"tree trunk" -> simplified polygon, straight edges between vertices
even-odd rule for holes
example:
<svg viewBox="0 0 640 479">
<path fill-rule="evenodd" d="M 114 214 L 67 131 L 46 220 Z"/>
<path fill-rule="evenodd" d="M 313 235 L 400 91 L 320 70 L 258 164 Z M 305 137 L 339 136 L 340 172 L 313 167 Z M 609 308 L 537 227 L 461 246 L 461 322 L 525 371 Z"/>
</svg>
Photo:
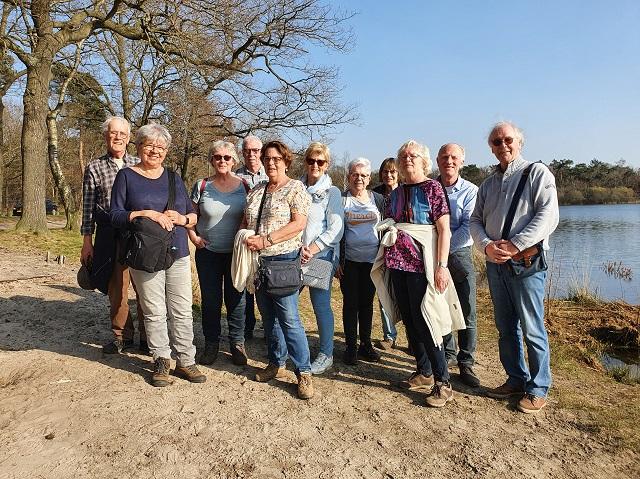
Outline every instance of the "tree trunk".
<svg viewBox="0 0 640 479">
<path fill-rule="evenodd" d="M 58 134 L 56 117 L 57 113 L 51 112 L 47 115 L 48 139 L 48 152 L 49 164 L 54 182 L 56 188 L 59 194 L 59 198 L 64 208 L 67 222 L 65 228 L 69 230 L 79 231 L 80 225 L 78 219 L 77 210 L 76 202 L 71 189 L 67 182 L 58 160 Z"/>
<path fill-rule="evenodd" d="M 0 97 L 0 214 L 5 214 L 3 213 L 8 212 L 8 208 L 6 204 L 6 198 L 4 194 L 5 188 L 5 174 L 4 151 L 4 124 L 3 120 L 4 116 L 4 106 L 3 99 L 4 98 Z"/>
<path fill-rule="evenodd" d="M 53 55 L 43 55 L 27 67 L 27 81 L 23 101 L 24 108 L 21 141 L 21 149 L 23 181 L 22 196 L 22 216 L 16 226 L 16 231 L 26 231 L 38 233 L 47 233 L 45 198 L 47 154 L 47 137 L 46 122 L 48 107 L 49 85 Z"/>
</svg>

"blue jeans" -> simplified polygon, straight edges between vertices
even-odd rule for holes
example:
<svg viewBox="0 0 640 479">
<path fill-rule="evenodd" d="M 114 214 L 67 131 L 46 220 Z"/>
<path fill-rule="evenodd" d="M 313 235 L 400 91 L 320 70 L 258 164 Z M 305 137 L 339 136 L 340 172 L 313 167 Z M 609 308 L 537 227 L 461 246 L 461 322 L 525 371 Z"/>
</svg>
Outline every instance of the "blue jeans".
<svg viewBox="0 0 640 479">
<path fill-rule="evenodd" d="M 456 341 L 453 334 L 449 334 L 443 337 L 445 348 L 445 352 L 447 359 L 457 359 L 458 364 L 464 364 L 472 367 L 475 361 L 474 354 L 476 349 L 477 339 L 476 294 L 476 274 L 473 266 L 471 252 L 471 247 L 465 247 L 449 255 L 449 267 L 454 280 L 454 284 L 461 306 L 465 322 L 466 328 L 457 332 L 459 350 L 456 356 Z M 460 266 L 460 278 L 456 278 L 456 273 L 452 268 L 451 256 L 454 256 L 459 260 L 455 263 Z"/>
<path fill-rule="evenodd" d="M 226 307 L 229 336 L 231 344 L 244 344 L 244 327 L 245 297 L 244 292 L 239 292 L 234 288 L 231 278 L 231 265 L 232 253 L 217 253 L 203 248 L 196 250 L 195 258 L 202 298 L 202 327 L 206 343 L 215 343 L 219 342 L 221 331 L 221 311 L 223 299 Z"/>
<path fill-rule="evenodd" d="M 487 277 L 494 308 L 495 321 L 499 334 L 499 353 L 501 362 L 508 376 L 507 383 L 515 388 L 523 388 L 526 392 L 539 397 L 546 397 L 552 381 L 550 366 L 550 349 L 544 322 L 544 297 L 546 272 L 539 272 L 525 278 L 515 277 L 506 264 L 500 265 L 487 262 Z M 527 348 L 528 360 L 528 368 L 526 363 L 523 345 L 523 338 Z"/>
<path fill-rule="evenodd" d="M 424 273 L 407 272 L 391 269 L 391 280 L 395 297 L 417 364 L 417 372 L 426 376 L 433 374 L 435 381 L 448 382 L 450 378 L 445 358 L 444 348 L 436 346 L 421 311 L 421 304 L 426 291 L 428 282 Z"/>
<path fill-rule="evenodd" d="M 270 295 L 265 292 L 263 286 L 256 291 L 255 297 L 262 317 L 267 342 L 269 363 L 284 367 L 288 355 L 294 364 L 296 373 L 310 373 L 310 353 L 305 331 L 298 312 L 298 301 L 299 295 L 297 291 L 287 296 L 279 297 Z M 295 251 L 271 257 L 272 260 L 282 260 L 296 258 L 300 252 Z"/>
<path fill-rule="evenodd" d="M 309 287 L 310 297 L 318 327 L 319 339 L 319 352 L 324 354 L 329 357 L 333 357 L 334 323 L 334 316 L 331 304 L 331 287 L 327 290 Z M 315 257 L 329 261 L 333 261 L 333 250 L 329 249 L 320 253 Z M 331 274 L 333 278 L 337 265 L 334 261 L 334 266 Z"/>
<path fill-rule="evenodd" d="M 397 331 L 393 322 L 383 308 L 382 304 L 379 302 L 383 334 L 383 339 L 388 340 L 395 341 L 397 337 Z"/>
</svg>

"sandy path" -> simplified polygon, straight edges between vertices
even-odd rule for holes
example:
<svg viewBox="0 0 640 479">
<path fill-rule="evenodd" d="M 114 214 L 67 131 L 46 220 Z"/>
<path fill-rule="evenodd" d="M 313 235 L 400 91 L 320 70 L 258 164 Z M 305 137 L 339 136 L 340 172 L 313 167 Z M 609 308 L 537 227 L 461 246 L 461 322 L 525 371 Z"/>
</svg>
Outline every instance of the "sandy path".
<svg viewBox="0 0 640 479">
<path fill-rule="evenodd" d="M 249 379 L 266 358 L 261 337 L 247 344 L 251 360 L 247 368 L 234 366 L 225 352 L 211 368 L 203 367 L 209 379 L 204 385 L 193 385 L 177 378 L 171 387 L 158 389 L 149 386 L 150 358 L 132 353 L 116 357 L 103 357 L 100 345 L 109 339 L 106 297 L 77 288 L 74 265 L 46 264 L 37 256 L 17 255 L 0 249 L 0 280 L 48 274 L 45 278 L 0 282 L 0 478 L 168 477 L 251 478 L 309 478 L 514 477 L 531 478 L 638 477 L 640 457 L 633 451 L 615 449 L 608 439 L 587 429 L 579 417 L 552 404 L 536 417 L 526 416 L 463 386 L 454 374 L 455 401 L 442 410 L 426 409 L 423 394 L 402 392 L 389 384 L 411 373 L 411 359 L 400 351 L 385 355 L 381 364 L 347 367 L 338 363 L 330 375 L 314 379 L 317 395 L 308 403 L 296 399 L 293 372 L 287 380 L 262 385 Z M 485 384 L 498 384 L 502 378 L 494 345 L 481 345 L 477 370 Z M 307 318 L 312 349 L 318 343 L 312 319 Z M 341 357 L 343 343 L 337 340 L 336 357 Z M 202 342 L 198 323 L 196 337 Z"/>
</svg>

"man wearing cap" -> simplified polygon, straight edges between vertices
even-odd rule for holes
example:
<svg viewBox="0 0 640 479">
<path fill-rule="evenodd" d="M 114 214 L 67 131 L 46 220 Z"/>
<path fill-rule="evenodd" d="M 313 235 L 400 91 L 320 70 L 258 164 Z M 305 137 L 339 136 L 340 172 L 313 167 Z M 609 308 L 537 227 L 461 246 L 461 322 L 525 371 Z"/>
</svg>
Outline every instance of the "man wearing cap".
<svg viewBox="0 0 640 479">
<path fill-rule="evenodd" d="M 114 339 L 103 346 L 103 354 L 116 354 L 134 345 L 134 326 L 128 305 L 128 291 L 130 280 L 128 268 L 117 260 L 120 247 L 117 230 L 111 226 L 109 218 L 111 191 L 116 174 L 122 168 L 132 166 L 138 163 L 138 158 L 128 155 L 126 150 L 130 136 L 130 125 L 125 118 L 111 116 L 103 123 L 102 128 L 107 149 L 107 154 L 91 161 L 85 169 L 83 183 L 83 212 L 81 230 L 83 237 L 83 244 L 81 252 L 81 263 L 90 271 L 94 287 L 108 294 L 110 306 L 110 317 Z M 137 313 L 140 335 L 140 349 L 144 352 L 148 351 L 142 312 L 138 302 Z M 100 277 L 100 272 L 105 272 L 102 281 Z"/>
<path fill-rule="evenodd" d="M 481 384 L 473 369 L 477 339 L 476 318 L 476 279 L 471 250 L 473 243 L 469 228 L 469 220 L 475 205 L 478 187 L 460 176 L 460 171 L 465 159 L 464 147 L 454 143 L 442 145 L 438 153 L 437 162 L 440 173 L 440 180 L 447 193 L 450 209 L 450 228 L 452 233 L 448 261 L 448 266 L 461 305 L 466 327 L 465 329 L 457 331 L 457 345 L 459 350 L 456 354 L 456 340 L 453 333 L 446 335 L 443 339 L 447 361 L 458 365 L 462 382 L 471 387 L 477 387 Z"/>
<path fill-rule="evenodd" d="M 245 137 L 242 143 L 242 152 L 245 164 L 235 171 L 236 175 L 245 180 L 251 189 L 257 185 L 268 180 L 264 167 L 261 161 L 261 157 L 262 141 L 256 136 L 250 135 Z M 246 296 L 245 319 L 245 339 L 252 339 L 256 321 L 255 315 L 254 296 L 247 293 Z"/>
<path fill-rule="evenodd" d="M 518 410 L 525 413 L 536 413 L 546 406 L 548 392 L 551 386 L 550 349 L 544 322 L 544 302 L 546 267 L 541 261 L 549 244 L 549 237 L 558 225 L 559 213 L 557 194 L 554 176 L 544 164 L 525 161 L 520 154 L 524 141 L 523 132 L 511 122 L 500 122 L 494 126 L 488 138 L 489 147 L 499 162 L 494 173 L 483 182 L 479 189 L 475 208 L 470 221 L 471 233 L 476 247 L 486 255 L 487 277 L 494 308 L 494 316 L 499 335 L 498 343 L 500 359 L 507 376 L 505 384 L 486 391 L 487 396 L 499 399 L 521 397 L 517 405 Z M 526 361 L 523 339 L 527 349 Z M 515 208 L 509 215 L 513 203 Z"/>
</svg>

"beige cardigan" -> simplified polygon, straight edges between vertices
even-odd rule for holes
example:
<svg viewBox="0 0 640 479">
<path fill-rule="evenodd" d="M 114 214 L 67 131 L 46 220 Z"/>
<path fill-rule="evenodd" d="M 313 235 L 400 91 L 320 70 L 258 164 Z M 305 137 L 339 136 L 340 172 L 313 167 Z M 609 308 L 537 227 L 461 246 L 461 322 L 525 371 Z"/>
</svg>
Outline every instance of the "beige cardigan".
<svg viewBox="0 0 640 479">
<path fill-rule="evenodd" d="M 441 294 L 435 289 L 434 266 L 437 262 L 437 241 L 438 237 L 435 225 L 421 225 L 406 223 L 396 223 L 391 219 L 386 219 L 377 225 L 378 231 L 385 232 L 371 271 L 371 277 L 382 305 L 394 323 L 400 321 L 401 317 L 391 287 L 390 274 L 385 265 L 384 254 L 385 248 L 395 244 L 398 230 L 402 231 L 410 236 L 422 246 L 425 272 L 428 282 L 427 289 L 421 304 L 421 311 L 435 344 L 439 347 L 442 343 L 442 336 L 456 330 L 465 329 L 464 319 L 461 306 L 451 277 L 445 291 Z"/>
</svg>

